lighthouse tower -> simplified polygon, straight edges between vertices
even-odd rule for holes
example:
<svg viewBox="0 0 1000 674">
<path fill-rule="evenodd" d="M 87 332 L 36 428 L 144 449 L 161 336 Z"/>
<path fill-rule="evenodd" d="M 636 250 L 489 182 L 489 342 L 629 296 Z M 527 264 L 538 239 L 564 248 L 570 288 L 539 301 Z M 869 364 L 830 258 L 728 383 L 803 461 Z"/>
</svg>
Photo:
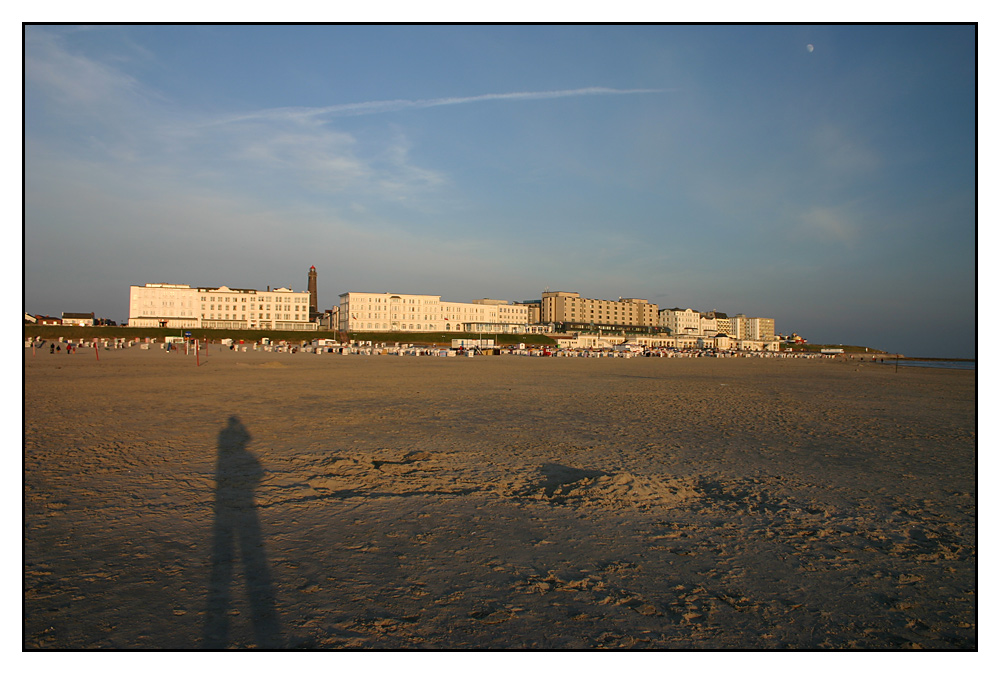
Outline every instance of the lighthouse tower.
<svg viewBox="0 0 1000 674">
<path fill-rule="evenodd" d="M 308 275 L 308 291 L 310 295 L 310 320 L 315 320 L 318 313 L 317 273 L 315 266 L 311 266 Z"/>
</svg>

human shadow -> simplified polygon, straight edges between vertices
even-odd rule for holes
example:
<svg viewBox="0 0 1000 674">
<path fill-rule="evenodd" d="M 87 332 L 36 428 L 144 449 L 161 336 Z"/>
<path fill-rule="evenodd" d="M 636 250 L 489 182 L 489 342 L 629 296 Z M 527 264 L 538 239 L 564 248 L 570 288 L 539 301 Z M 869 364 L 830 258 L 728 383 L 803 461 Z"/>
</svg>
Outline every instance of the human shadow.
<svg viewBox="0 0 1000 674">
<path fill-rule="evenodd" d="M 237 416 L 230 416 L 227 425 L 218 434 L 212 552 L 206 616 L 202 647 L 218 649 L 228 646 L 230 628 L 231 590 L 237 557 L 241 560 L 255 641 L 258 648 L 283 648 L 283 637 L 276 607 L 275 594 L 253 493 L 264 475 L 260 462 L 246 447 L 252 438 Z"/>
</svg>

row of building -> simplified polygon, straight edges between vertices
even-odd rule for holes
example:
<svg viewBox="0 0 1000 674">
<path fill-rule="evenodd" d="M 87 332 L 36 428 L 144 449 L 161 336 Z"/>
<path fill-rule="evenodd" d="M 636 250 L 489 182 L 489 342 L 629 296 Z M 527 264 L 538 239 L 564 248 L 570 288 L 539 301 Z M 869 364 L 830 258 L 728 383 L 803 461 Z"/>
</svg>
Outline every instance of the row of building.
<svg viewBox="0 0 1000 674">
<path fill-rule="evenodd" d="M 668 333 L 674 336 L 714 336 L 722 332 L 736 339 L 771 340 L 776 338 L 774 318 L 732 316 L 716 311 L 701 313 L 689 308 L 660 309 L 645 299 L 629 298 L 615 301 L 583 298 L 577 292 L 544 291 L 541 300 L 518 302 L 488 299 L 475 300 L 468 304 L 442 301 L 439 295 L 420 295 L 348 292 L 341 295 L 337 321 L 338 329 L 348 332 L 447 332 L 452 331 L 494 333 L 561 332 L 618 332 L 654 334 Z"/>
<path fill-rule="evenodd" d="M 103 318 L 96 318 L 94 313 L 63 312 L 60 317 L 56 317 L 40 314 L 36 315 L 25 312 L 24 319 L 24 324 L 51 325 L 66 325 L 83 327 L 101 325 L 109 325 L 114 326 L 116 322 Z"/>
<path fill-rule="evenodd" d="M 518 334 L 544 333 L 615 334 L 644 335 L 648 339 L 669 337 L 675 346 L 705 345 L 707 339 L 725 338 L 732 341 L 769 343 L 778 341 L 773 318 L 730 315 L 717 311 L 699 312 L 689 308 L 660 309 L 656 304 L 640 298 L 620 298 L 616 301 L 586 298 L 575 292 L 545 290 L 539 300 L 519 301 L 481 299 L 466 303 L 446 301 L 439 295 L 392 293 L 347 292 L 340 295 L 338 304 L 327 311 L 319 312 L 315 266 L 309 269 L 308 291 L 298 292 L 286 287 L 264 290 L 157 283 L 130 286 L 129 326 L 148 327 L 308 331 L 328 329 L 350 333 L 367 332 L 408 332 Z"/>
</svg>

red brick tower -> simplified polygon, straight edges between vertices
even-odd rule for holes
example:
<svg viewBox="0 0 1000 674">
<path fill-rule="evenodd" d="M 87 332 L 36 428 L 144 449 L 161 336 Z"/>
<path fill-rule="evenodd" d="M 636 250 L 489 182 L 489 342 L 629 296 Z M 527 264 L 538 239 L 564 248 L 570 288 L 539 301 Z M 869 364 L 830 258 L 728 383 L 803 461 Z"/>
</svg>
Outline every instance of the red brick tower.
<svg viewBox="0 0 1000 674">
<path fill-rule="evenodd" d="M 310 320 L 315 320 L 318 313 L 317 273 L 315 266 L 311 266 L 308 275 L 308 291 L 310 295 Z"/>
</svg>

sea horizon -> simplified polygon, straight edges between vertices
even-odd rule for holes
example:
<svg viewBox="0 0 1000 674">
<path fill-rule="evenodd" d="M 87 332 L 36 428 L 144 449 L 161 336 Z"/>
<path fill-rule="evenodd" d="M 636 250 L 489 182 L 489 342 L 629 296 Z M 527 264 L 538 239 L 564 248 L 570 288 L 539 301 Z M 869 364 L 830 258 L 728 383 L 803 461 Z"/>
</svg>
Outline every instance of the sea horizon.
<svg viewBox="0 0 1000 674">
<path fill-rule="evenodd" d="M 937 358 L 916 358 L 912 357 L 903 359 L 888 359 L 878 362 L 885 365 L 893 365 L 897 364 L 901 366 L 912 367 L 976 370 L 976 359 L 963 359 L 957 358 L 953 359 Z"/>
</svg>

